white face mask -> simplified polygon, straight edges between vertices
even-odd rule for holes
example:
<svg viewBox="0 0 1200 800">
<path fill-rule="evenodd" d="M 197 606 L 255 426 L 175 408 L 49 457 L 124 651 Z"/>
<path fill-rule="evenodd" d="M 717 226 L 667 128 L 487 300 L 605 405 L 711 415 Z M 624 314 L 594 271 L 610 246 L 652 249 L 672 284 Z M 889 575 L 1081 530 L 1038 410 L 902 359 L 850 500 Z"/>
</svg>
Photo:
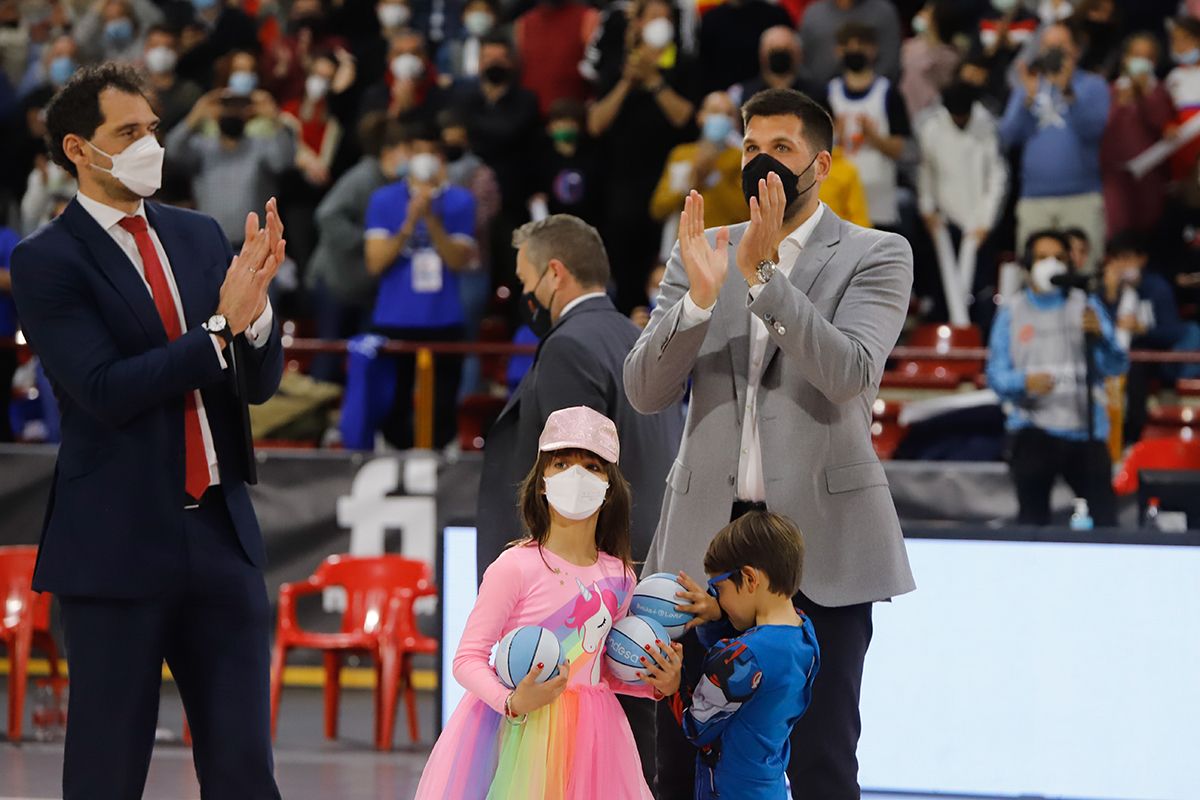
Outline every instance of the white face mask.
<svg viewBox="0 0 1200 800">
<path fill-rule="evenodd" d="M 418 153 L 409 161 L 408 174 L 415 182 L 426 183 L 432 182 L 438 175 L 441 165 L 437 156 L 429 153 Z"/>
<path fill-rule="evenodd" d="M 463 20 L 465 29 L 471 36 L 480 37 L 490 31 L 494 23 L 493 15 L 489 12 L 485 11 L 472 11 L 465 14 Z"/>
<path fill-rule="evenodd" d="M 409 20 L 411 16 L 411 11 L 407 5 L 389 3 L 381 5 L 377 7 L 377 16 L 380 23 L 384 28 L 389 29 L 397 28 L 406 24 Z"/>
<path fill-rule="evenodd" d="M 1052 284 L 1051 279 L 1057 276 L 1066 274 L 1069 270 L 1065 263 L 1056 258 L 1051 257 L 1038 260 L 1031 266 L 1031 282 L 1036 293 L 1045 294 L 1054 291 L 1056 287 Z"/>
<path fill-rule="evenodd" d="M 170 48 L 163 46 L 159 46 L 151 49 L 146 52 L 144 57 L 146 66 L 151 73 L 160 75 L 171 72 L 174 68 L 177 62 L 177 57 L 175 52 Z"/>
<path fill-rule="evenodd" d="M 642 30 L 642 37 L 645 44 L 654 49 L 660 49 L 665 47 L 674 40 L 674 26 L 667 18 L 659 18 L 646 23 Z"/>
<path fill-rule="evenodd" d="M 93 164 L 94 169 L 109 173 L 131 191 L 142 197 L 150 197 L 161 187 L 162 170 L 165 152 L 153 134 L 148 134 L 117 154 L 111 155 L 98 148 L 90 142 L 86 142 L 90 147 L 111 159 L 112 163 L 111 169 L 106 169 Z"/>
<path fill-rule="evenodd" d="M 604 503 L 608 487 L 608 482 L 589 472 L 580 465 L 576 465 L 560 473 L 545 479 L 547 501 L 559 514 L 567 519 L 576 521 L 586 519 L 596 513 Z"/>
<path fill-rule="evenodd" d="M 411 80 L 416 78 L 424 72 L 424 64 L 421 58 L 413 54 L 406 53 L 398 56 L 391 61 L 391 68 L 393 76 L 399 80 Z"/>
<path fill-rule="evenodd" d="M 329 81 L 325 78 L 319 75 L 311 75 L 306 79 L 305 88 L 305 93 L 308 100 L 315 102 L 322 100 L 327 94 L 329 87 Z"/>
</svg>

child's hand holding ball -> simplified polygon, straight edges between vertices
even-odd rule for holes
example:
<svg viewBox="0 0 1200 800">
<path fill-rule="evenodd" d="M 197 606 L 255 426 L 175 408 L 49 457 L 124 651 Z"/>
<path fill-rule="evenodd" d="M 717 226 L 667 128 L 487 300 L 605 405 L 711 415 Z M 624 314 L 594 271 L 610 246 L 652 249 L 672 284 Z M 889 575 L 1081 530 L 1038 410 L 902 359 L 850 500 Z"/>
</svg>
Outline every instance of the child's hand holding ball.
<svg viewBox="0 0 1200 800">
<path fill-rule="evenodd" d="M 558 698 L 566 688 L 569 676 L 568 664 L 564 661 L 560 666 L 557 676 L 540 683 L 538 678 L 544 666 L 541 662 L 521 680 L 509 698 L 508 709 L 512 715 L 519 717 L 550 704 Z"/>
<path fill-rule="evenodd" d="M 676 606 L 676 610 L 693 614 L 694 618 L 686 624 L 685 630 L 689 630 L 702 624 L 719 620 L 723 614 L 717 599 L 711 595 L 684 572 L 680 571 L 677 577 L 678 581 L 685 589 L 684 593 L 680 593 L 676 596 L 687 601 Z"/>
<path fill-rule="evenodd" d="M 638 673 L 638 677 L 655 689 L 658 696 L 666 697 L 674 694 L 680 689 L 683 649 L 682 644 L 657 642 L 658 647 L 646 647 L 647 656 L 642 656 L 643 672 Z"/>
</svg>

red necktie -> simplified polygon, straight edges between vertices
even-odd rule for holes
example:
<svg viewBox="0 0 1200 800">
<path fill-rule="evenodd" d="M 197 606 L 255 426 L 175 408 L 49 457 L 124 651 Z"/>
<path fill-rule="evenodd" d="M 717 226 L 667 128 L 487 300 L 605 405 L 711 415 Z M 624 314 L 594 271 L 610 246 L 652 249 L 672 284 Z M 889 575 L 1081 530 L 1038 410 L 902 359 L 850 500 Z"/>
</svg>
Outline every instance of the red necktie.
<svg viewBox="0 0 1200 800">
<path fill-rule="evenodd" d="M 153 300 L 169 340 L 173 341 L 182 335 L 182 331 L 178 312 L 164 270 L 149 232 L 146 220 L 139 216 L 128 216 L 119 221 L 121 227 L 133 235 L 144 267 L 145 278 L 151 289 Z M 192 498 L 199 499 L 209 486 L 210 476 L 194 392 L 188 392 L 185 397 L 184 421 L 185 425 L 185 458 L 186 466 L 185 489 Z"/>
</svg>

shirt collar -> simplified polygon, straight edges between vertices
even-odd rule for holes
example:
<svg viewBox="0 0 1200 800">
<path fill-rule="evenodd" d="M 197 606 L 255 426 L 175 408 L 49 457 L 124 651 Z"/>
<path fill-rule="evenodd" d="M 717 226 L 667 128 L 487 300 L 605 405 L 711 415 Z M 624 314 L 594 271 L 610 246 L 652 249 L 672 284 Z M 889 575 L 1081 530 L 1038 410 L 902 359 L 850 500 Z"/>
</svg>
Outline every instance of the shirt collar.
<svg viewBox="0 0 1200 800">
<path fill-rule="evenodd" d="M 602 291 L 598 291 L 585 294 L 568 303 L 563 309 L 559 316 L 560 320 L 570 311 L 584 302 L 592 299 L 606 297 L 606 293 Z"/>
<path fill-rule="evenodd" d="M 76 199 L 84 210 L 107 232 L 127 216 L 125 212 L 101 202 L 88 197 L 81 192 L 77 192 Z M 134 216 L 146 217 L 144 201 L 140 201 Z"/>
<path fill-rule="evenodd" d="M 778 268 L 788 275 L 795 262 L 794 256 L 804 249 L 823 216 L 825 206 L 824 202 L 819 202 L 817 208 L 810 217 L 783 240 L 780 245 L 780 261 Z"/>
</svg>

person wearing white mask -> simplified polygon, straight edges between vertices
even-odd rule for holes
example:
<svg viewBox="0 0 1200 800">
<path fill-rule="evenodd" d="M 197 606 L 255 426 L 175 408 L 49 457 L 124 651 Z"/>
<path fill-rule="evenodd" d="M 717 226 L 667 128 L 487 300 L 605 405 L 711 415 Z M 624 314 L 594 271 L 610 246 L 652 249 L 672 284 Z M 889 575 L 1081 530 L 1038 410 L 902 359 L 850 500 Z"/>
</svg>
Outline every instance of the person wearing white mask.
<svg viewBox="0 0 1200 800">
<path fill-rule="evenodd" d="M 163 26 L 153 26 L 147 32 L 142 59 L 148 78 L 148 83 L 154 94 L 156 109 L 160 117 L 160 127 L 167 132 L 185 118 L 203 94 L 203 90 L 196 83 L 177 77 L 175 70 L 178 59 L 178 35 L 172 30 Z"/>
<path fill-rule="evenodd" d="M 718 227 L 745 221 L 749 218 L 749 210 L 741 188 L 740 122 L 737 110 L 727 92 L 711 92 L 702 103 L 696 119 L 700 134 L 698 141 L 678 145 L 671 151 L 650 203 L 650 215 L 661 223 L 677 217 L 690 190 L 695 189 L 705 198 L 705 224 L 709 227 Z M 664 241 L 675 242 L 674 232 L 664 235 Z"/>
<path fill-rule="evenodd" d="M 623 62 L 603 67 L 596 91 L 600 98 L 588 108 L 588 133 L 598 141 L 601 161 L 606 165 L 606 179 L 601 187 L 601 217 L 606 246 L 616 272 L 618 308 L 627 313 L 642 303 L 641 281 L 661 249 L 662 227 L 646 213 L 667 159 L 673 147 L 686 141 L 699 99 L 699 66 L 678 47 L 674 22 L 675 8 L 668 0 L 637 0 L 629 9 Z"/>
<path fill-rule="evenodd" d="M 986 372 L 989 386 L 1005 404 L 1009 437 L 1009 463 L 1019 506 L 1018 524 L 1047 525 L 1051 520 L 1050 497 L 1056 478 L 1061 475 L 1077 496 L 1085 499 L 1096 526 L 1116 525 L 1116 505 L 1111 484 L 1111 464 L 1107 442 L 1109 423 L 1103 387 L 1105 378 L 1125 374 L 1129 364 L 1128 354 L 1117 342 L 1114 326 L 1100 299 L 1060 282 L 1069 275 L 1069 241 L 1058 231 L 1046 230 L 1033 233 L 1027 241 L 1025 258 L 1029 273 L 1029 286 L 1002 304 L 992 324 Z M 1090 391 L 1094 393 L 1092 438 L 1089 442 L 1086 346 L 1091 350 L 1094 367 Z"/>
<path fill-rule="evenodd" d="M 511 545 L 488 566 L 454 659 L 454 676 L 467 691 L 431 753 L 415 795 L 417 800 L 477 797 L 532 798 L 603 797 L 607 800 L 653 800 L 649 783 L 638 770 L 633 735 L 617 699 L 663 700 L 678 691 L 682 650 L 666 640 L 654 657 L 647 651 L 632 682 L 619 681 L 604 663 L 609 631 L 628 613 L 636 578 L 629 531 L 632 492 L 617 464 L 622 449 L 614 422 L 588 406 L 562 408 L 549 415 L 536 443 L 536 456 L 519 487 L 507 486 L 508 504 L 519 506 L 522 524 Z M 524 626 L 538 626 L 561 641 L 579 643 L 557 664 L 534 661 L 524 678 L 504 684 L 488 658 L 498 639 Z"/>
<path fill-rule="evenodd" d="M 439 49 L 437 59 L 439 71 L 455 80 L 476 78 L 481 72 L 480 55 L 481 45 L 485 38 L 497 28 L 497 12 L 493 0 L 469 0 L 463 8 L 461 36 L 446 40 Z"/>
<path fill-rule="evenodd" d="M 55 162 L 79 179 L 79 192 L 58 218 L 16 247 L 10 260 L 13 294 L 26 337 L 52 383 L 62 412 L 57 484 L 46 512 L 34 587 L 56 594 L 71 647 L 71 700 L 63 771 L 63 798 L 139 798 L 152 759 L 163 662 L 169 663 L 192 722 L 193 756 L 205 797 L 279 799 L 272 766 L 269 689 L 270 606 L 264 581 L 265 550 L 246 484 L 255 481 L 253 447 L 245 417 L 247 403 L 263 403 L 274 394 L 283 371 L 283 349 L 268 298 L 269 287 L 287 253 L 274 198 L 265 203 L 265 230 L 243 205 L 245 245 L 237 255 L 213 218 L 148 200 L 161 185 L 164 152 L 156 137 L 159 124 L 133 66 L 108 63 L 79 69 L 46 108 L 49 149 Z"/>
<path fill-rule="evenodd" d="M 373 111 L 386 111 L 390 118 L 408 121 L 432 122 L 447 103 L 447 93 L 438 85 L 436 69 L 429 60 L 426 39 L 419 31 L 404 29 L 394 34 L 390 41 L 387 60 L 387 70 L 382 81 L 367 89 L 362 100 L 360 115 Z"/>
<path fill-rule="evenodd" d="M 389 38 L 404 28 L 410 23 L 412 16 L 410 5 L 402 0 L 386 0 L 376 5 L 376 13 L 382 34 L 385 38 Z"/>
</svg>

